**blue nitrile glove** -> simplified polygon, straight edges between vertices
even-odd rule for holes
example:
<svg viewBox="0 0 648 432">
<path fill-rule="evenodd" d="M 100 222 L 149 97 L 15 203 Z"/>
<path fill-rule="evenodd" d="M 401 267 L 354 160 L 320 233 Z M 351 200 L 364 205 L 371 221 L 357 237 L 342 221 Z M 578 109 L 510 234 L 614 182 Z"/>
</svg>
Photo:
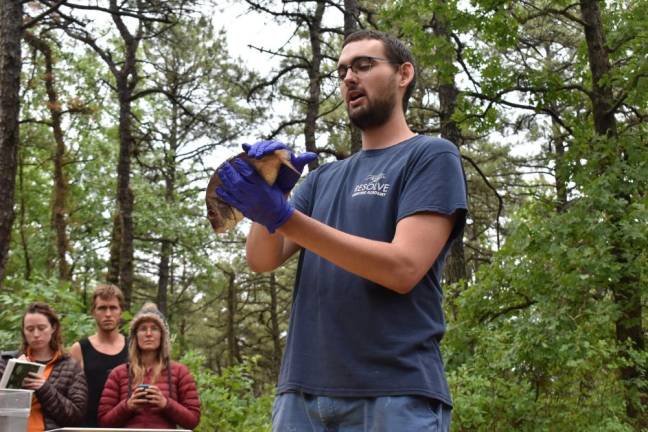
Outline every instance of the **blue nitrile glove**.
<svg viewBox="0 0 648 432">
<path fill-rule="evenodd" d="M 242 144 L 242 148 L 247 154 L 251 158 L 260 159 L 267 155 L 272 153 L 277 150 L 291 150 L 288 146 L 278 141 L 270 140 L 261 140 L 251 145 L 247 144 Z"/>
<path fill-rule="evenodd" d="M 306 165 L 317 158 L 316 153 L 308 152 L 296 156 L 289 147 L 278 141 L 266 140 L 264 141 L 259 141 L 253 145 L 243 144 L 242 147 L 249 157 L 259 159 L 278 150 L 284 149 L 291 151 L 290 156 L 292 165 L 299 173 L 299 174 L 288 167 L 284 165 L 281 166 L 275 183 L 284 193 L 290 192 L 298 181 L 303 170 Z"/>
<path fill-rule="evenodd" d="M 216 189 L 217 196 L 240 211 L 248 218 L 263 225 L 272 233 L 287 221 L 294 211 L 293 207 L 286 199 L 283 192 L 277 187 L 268 185 L 258 173 L 246 162 L 237 158 L 230 163 L 225 164 L 217 171 L 223 185 Z"/>
</svg>

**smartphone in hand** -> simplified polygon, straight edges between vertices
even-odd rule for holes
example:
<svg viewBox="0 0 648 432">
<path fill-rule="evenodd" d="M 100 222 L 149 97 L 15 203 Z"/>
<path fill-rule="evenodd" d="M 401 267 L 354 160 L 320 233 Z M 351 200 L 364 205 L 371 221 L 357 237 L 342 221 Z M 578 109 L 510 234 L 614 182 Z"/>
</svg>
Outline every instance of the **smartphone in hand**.
<svg viewBox="0 0 648 432">
<path fill-rule="evenodd" d="M 140 396 L 138 397 L 139 399 L 148 400 L 147 389 L 148 391 L 149 385 L 150 384 L 139 384 L 137 387 L 137 388 L 140 392 Z"/>
</svg>

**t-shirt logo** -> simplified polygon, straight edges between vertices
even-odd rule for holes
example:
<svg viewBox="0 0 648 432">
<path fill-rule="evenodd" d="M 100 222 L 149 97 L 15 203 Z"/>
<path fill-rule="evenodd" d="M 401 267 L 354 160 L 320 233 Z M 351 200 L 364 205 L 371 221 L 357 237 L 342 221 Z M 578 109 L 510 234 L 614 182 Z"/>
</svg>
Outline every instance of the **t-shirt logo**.
<svg viewBox="0 0 648 432">
<path fill-rule="evenodd" d="M 371 174 L 365 177 L 363 181 L 355 186 L 352 195 L 352 197 L 363 195 L 373 195 L 381 197 L 385 197 L 389 190 L 391 185 L 385 182 L 386 177 L 385 173 L 381 173 L 377 174 Z"/>
</svg>

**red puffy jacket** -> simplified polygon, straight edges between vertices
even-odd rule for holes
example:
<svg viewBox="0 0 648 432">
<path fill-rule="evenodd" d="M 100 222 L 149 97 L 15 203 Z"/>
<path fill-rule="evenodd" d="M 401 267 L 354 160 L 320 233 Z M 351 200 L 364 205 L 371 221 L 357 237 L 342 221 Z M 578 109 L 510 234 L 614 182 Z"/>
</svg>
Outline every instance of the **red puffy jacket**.
<svg viewBox="0 0 648 432">
<path fill-rule="evenodd" d="M 144 408 L 136 411 L 130 409 L 127 405 L 129 380 L 127 364 L 123 364 L 113 369 L 107 380 L 99 402 L 98 415 L 100 427 L 149 428 L 156 429 L 173 429 L 177 426 L 188 429 L 194 429 L 200 422 L 200 402 L 195 382 L 187 367 L 179 363 L 171 362 L 171 384 L 174 388 L 170 389 L 167 368 L 162 371 L 155 385 L 160 389 L 167 399 L 167 405 L 164 409 L 154 408 Z M 148 373 L 144 378 L 144 383 L 150 384 L 150 376 Z"/>
</svg>

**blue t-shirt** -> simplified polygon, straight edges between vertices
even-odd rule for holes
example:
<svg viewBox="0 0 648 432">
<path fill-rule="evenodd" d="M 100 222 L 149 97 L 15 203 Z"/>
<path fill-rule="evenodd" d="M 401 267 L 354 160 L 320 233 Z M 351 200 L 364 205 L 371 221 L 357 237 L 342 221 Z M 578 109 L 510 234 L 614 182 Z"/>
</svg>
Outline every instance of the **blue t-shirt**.
<svg viewBox="0 0 648 432">
<path fill-rule="evenodd" d="M 322 166 L 310 174 L 294 193 L 293 200 L 296 209 L 326 224 L 349 234 L 389 243 L 394 237 L 396 225 L 401 219 L 420 212 L 434 212 L 448 215 L 457 212 L 457 221 L 448 242 L 426 276 L 405 296 L 342 269 L 308 250 L 302 250 L 295 285 L 289 331 L 278 384 L 278 392 L 301 391 L 312 394 L 345 397 L 368 397 L 392 395 L 419 395 L 438 399 L 450 405 L 451 401 L 439 347 L 445 328 L 440 281 L 444 261 L 451 243 L 463 230 L 467 205 L 465 180 L 458 150 L 451 142 L 419 135 L 385 149 L 362 151 L 344 160 Z"/>
</svg>

